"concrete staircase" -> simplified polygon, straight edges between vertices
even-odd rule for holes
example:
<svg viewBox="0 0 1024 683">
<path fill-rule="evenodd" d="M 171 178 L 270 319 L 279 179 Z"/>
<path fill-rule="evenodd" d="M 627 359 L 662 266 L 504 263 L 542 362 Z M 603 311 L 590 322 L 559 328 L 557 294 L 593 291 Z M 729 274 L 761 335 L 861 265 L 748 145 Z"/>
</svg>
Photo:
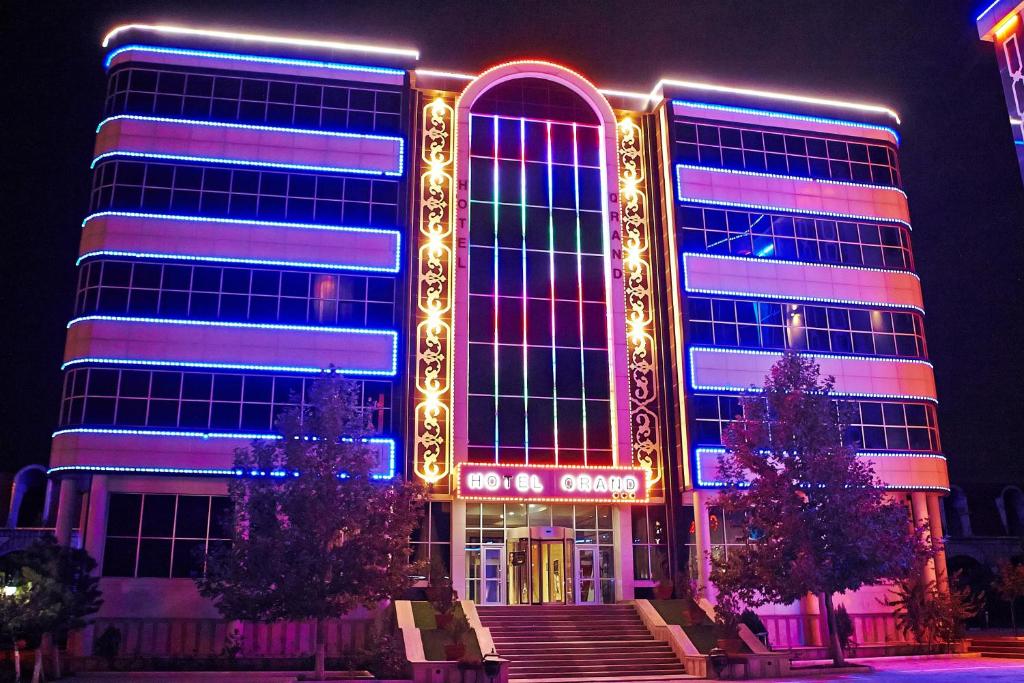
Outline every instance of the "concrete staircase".
<svg viewBox="0 0 1024 683">
<path fill-rule="evenodd" d="M 1009 659 L 1024 659 L 1024 637 L 1002 636 L 993 636 L 989 637 L 971 637 L 968 652 L 979 653 L 985 657 Z"/>
<path fill-rule="evenodd" d="M 576 683 L 596 681 L 647 681 L 668 682 L 689 679 L 681 663 L 668 645 L 653 638 L 630 603 L 594 606 L 576 606 L 566 605 L 538 606 L 476 607 L 482 624 L 490 630 L 498 655 L 510 661 L 510 680 L 519 683 Z"/>
</svg>

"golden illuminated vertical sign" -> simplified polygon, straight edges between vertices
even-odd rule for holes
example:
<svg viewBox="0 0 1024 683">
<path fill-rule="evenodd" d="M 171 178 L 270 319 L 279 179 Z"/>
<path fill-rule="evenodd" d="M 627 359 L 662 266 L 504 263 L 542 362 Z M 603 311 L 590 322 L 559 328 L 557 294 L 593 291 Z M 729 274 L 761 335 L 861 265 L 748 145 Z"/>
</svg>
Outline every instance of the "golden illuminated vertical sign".
<svg viewBox="0 0 1024 683">
<path fill-rule="evenodd" d="M 623 243 L 623 266 L 625 281 L 627 338 L 632 455 L 634 464 L 649 471 L 649 485 L 653 486 L 662 480 L 662 436 L 657 406 L 659 390 L 657 348 L 654 332 L 654 300 L 651 255 L 651 229 L 647 195 L 647 182 L 643 130 L 627 115 L 618 124 L 618 156 L 620 207 Z"/>
<path fill-rule="evenodd" d="M 438 97 L 425 105 L 422 114 L 420 198 L 417 271 L 416 384 L 417 396 L 414 414 L 413 467 L 415 474 L 427 483 L 435 483 L 447 477 L 451 470 L 452 430 L 451 418 L 452 388 L 452 316 L 454 293 L 454 255 L 453 248 L 454 226 L 454 108 L 442 98 Z"/>
</svg>

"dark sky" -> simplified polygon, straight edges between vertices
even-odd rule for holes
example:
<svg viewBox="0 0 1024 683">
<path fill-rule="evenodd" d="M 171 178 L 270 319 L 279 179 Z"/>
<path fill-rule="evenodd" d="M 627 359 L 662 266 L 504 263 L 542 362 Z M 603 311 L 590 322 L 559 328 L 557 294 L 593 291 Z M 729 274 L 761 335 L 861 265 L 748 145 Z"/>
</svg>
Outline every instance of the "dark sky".
<svg viewBox="0 0 1024 683">
<path fill-rule="evenodd" d="M 106 29 L 124 21 L 162 21 L 387 41 L 418 46 L 423 66 L 473 72 L 508 58 L 547 58 L 575 67 L 601 86 L 646 91 L 665 74 L 885 103 L 902 113 L 902 170 L 912 215 L 914 247 L 926 303 L 926 331 L 939 385 L 941 433 L 954 480 L 1024 481 L 1024 401 L 1020 387 L 1024 330 L 1024 200 L 991 45 L 977 40 L 973 20 L 984 0 L 894 0 L 585 2 L 481 0 L 474 2 L 305 2 L 290 0 L 231 2 L 36 2 L 4 3 L 4 146 L 7 151 L 2 195 L 7 208 L 3 215 L 5 295 L 3 426 L 0 438 L 0 470 L 45 461 L 58 408 L 64 325 L 70 314 L 79 225 L 87 210 L 90 154 L 104 87 L 99 41 Z"/>
</svg>

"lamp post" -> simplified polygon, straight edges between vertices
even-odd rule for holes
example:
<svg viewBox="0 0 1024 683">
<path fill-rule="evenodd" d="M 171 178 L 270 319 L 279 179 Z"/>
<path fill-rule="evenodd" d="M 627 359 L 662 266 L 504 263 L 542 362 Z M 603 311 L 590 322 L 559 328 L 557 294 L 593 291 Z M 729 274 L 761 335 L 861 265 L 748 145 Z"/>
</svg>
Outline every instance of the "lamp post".
<svg viewBox="0 0 1024 683">
<path fill-rule="evenodd" d="M 497 677 L 500 673 L 501 663 L 503 660 L 499 657 L 493 648 L 492 651 L 484 656 L 482 661 L 484 673 L 489 679 L 491 683 L 494 683 Z"/>
</svg>

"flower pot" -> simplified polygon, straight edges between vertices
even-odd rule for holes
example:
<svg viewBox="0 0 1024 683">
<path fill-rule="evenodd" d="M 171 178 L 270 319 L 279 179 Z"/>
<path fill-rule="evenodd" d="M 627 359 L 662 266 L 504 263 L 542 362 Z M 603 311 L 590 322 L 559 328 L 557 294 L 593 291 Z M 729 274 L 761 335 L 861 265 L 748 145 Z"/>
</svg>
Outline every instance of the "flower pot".
<svg viewBox="0 0 1024 683">
<path fill-rule="evenodd" d="M 668 600 L 672 598 L 673 590 L 673 585 L 670 583 L 660 583 L 655 585 L 653 591 L 656 598 L 660 600 Z"/>
<path fill-rule="evenodd" d="M 446 644 L 444 648 L 446 660 L 451 661 L 461 660 L 465 656 L 466 646 L 462 641 L 457 643 L 452 643 Z"/>
<path fill-rule="evenodd" d="M 744 644 L 743 640 L 737 637 L 735 638 L 721 638 L 717 640 L 717 646 L 729 654 L 735 654 L 743 652 Z"/>
</svg>

